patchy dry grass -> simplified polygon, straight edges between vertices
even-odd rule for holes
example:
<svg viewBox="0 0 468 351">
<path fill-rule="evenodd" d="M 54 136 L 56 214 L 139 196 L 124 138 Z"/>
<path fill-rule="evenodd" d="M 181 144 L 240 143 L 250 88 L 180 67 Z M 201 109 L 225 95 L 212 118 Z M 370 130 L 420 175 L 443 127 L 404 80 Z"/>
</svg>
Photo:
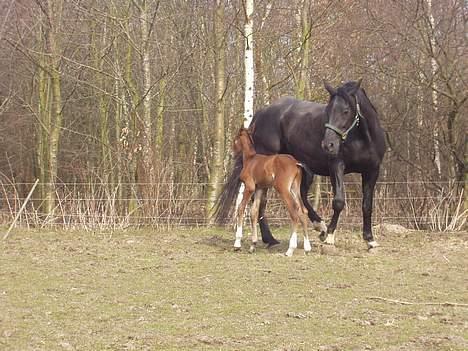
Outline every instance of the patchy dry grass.
<svg viewBox="0 0 468 351">
<path fill-rule="evenodd" d="M 383 246 L 377 254 L 368 254 L 357 233 L 339 232 L 337 255 L 320 255 L 316 247 L 311 255 L 305 257 L 299 249 L 291 259 L 278 254 L 286 251 L 287 231 L 278 229 L 275 234 L 284 241 L 271 251 L 260 247 L 255 255 L 232 252 L 233 233 L 223 230 L 209 229 L 175 230 L 160 232 L 132 231 L 117 233 L 46 232 L 16 230 L 6 242 L 0 242 L 0 350 L 333 350 L 467 350 L 468 308 L 460 306 L 423 305 L 418 303 L 437 302 L 467 303 L 468 233 L 447 234 L 414 232 L 380 235 L 379 240 Z M 409 306 L 369 298 L 378 297 L 416 303 Z"/>
</svg>

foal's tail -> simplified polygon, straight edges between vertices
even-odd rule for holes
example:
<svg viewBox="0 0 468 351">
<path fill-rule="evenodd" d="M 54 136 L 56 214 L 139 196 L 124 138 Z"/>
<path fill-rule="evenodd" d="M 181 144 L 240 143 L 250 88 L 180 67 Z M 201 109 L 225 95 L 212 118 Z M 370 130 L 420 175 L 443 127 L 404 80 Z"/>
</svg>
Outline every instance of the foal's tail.
<svg viewBox="0 0 468 351">
<path fill-rule="evenodd" d="M 299 206 L 298 210 L 300 210 L 305 213 L 307 213 L 307 209 L 306 209 L 302 200 L 301 193 L 301 187 L 302 183 L 306 177 L 313 177 L 313 175 L 310 169 L 305 164 L 298 162 L 296 164 L 298 168 L 298 172 L 293 181 L 295 190 L 291 192 L 296 202 L 296 206 Z"/>
<path fill-rule="evenodd" d="M 221 225 L 227 223 L 233 211 L 235 203 L 239 190 L 241 183 L 240 179 L 240 175 L 242 168 L 242 156 L 240 155 L 235 158 L 234 165 L 232 171 L 225 184 L 217 200 L 213 211 L 216 223 Z"/>
<path fill-rule="evenodd" d="M 314 175 L 313 173 L 307 165 L 303 163 L 299 162 L 297 162 L 297 166 L 298 166 L 304 171 L 303 174 L 304 175 L 306 175 L 308 177 L 313 177 Z"/>
</svg>

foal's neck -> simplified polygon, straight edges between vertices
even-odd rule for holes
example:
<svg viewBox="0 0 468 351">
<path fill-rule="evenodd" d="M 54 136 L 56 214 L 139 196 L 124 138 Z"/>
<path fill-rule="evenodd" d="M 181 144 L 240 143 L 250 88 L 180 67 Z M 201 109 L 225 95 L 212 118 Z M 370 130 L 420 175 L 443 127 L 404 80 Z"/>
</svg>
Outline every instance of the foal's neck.
<svg viewBox="0 0 468 351">
<path fill-rule="evenodd" d="M 246 138 L 241 138 L 242 151 L 243 155 L 243 159 L 244 165 L 246 161 L 248 161 L 253 158 L 256 154 L 256 152 L 250 140 L 246 140 Z"/>
</svg>

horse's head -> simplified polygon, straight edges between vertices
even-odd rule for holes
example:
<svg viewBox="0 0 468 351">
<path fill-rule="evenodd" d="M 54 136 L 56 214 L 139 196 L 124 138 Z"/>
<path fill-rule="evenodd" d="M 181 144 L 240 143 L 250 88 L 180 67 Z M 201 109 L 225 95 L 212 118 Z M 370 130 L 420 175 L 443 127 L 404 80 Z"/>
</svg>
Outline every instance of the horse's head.
<svg viewBox="0 0 468 351">
<path fill-rule="evenodd" d="M 361 114 L 359 104 L 356 96 L 361 84 L 361 79 L 356 82 L 349 82 L 335 89 L 324 81 L 325 88 L 330 93 L 330 99 L 326 108 L 327 121 L 325 125 L 326 131 L 322 143 L 322 147 L 331 157 L 336 157 L 339 153 L 341 144 L 345 142 L 350 132 L 359 125 L 359 121 Z"/>
<path fill-rule="evenodd" d="M 234 155 L 234 156 L 238 156 L 243 150 L 246 145 L 251 145 L 253 144 L 252 140 L 251 133 L 247 128 L 241 127 L 239 131 L 234 139 L 232 148 Z"/>
</svg>

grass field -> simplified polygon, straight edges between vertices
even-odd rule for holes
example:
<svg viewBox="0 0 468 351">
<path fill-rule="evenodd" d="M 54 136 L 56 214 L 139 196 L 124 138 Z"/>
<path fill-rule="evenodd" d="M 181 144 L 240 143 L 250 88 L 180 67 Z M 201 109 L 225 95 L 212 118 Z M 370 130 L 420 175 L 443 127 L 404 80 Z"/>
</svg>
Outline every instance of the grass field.
<svg viewBox="0 0 468 351">
<path fill-rule="evenodd" d="M 128 231 L 115 233 L 55 232 L 21 230 L 17 229 L 8 240 L 0 243 L 0 350 L 322 350 L 468 350 L 468 322 L 468 233 L 380 233 L 378 240 L 382 246 L 376 254 L 368 254 L 357 232 L 337 232 L 337 249 L 334 255 L 322 255 L 316 245 L 311 255 L 305 256 L 299 248 L 291 259 L 279 254 L 286 251 L 288 235 L 286 229 L 276 229 L 275 234 L 282 241 L 281 245 L 268 250 L 260 246 L 255 254 L 247 254 L 247 240 L 243 252 L 232 252 L 233 233 L 223 229 L 177 229 L 162 231 Z M 444 305 L 445 301 L 459 305 Z"/>
</svg>

